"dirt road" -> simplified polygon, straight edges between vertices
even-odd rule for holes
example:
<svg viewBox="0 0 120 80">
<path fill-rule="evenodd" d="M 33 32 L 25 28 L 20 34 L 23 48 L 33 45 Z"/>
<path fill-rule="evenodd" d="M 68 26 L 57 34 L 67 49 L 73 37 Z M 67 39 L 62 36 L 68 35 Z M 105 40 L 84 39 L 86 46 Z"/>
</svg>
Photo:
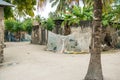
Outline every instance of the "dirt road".
<svg viewBox="0 0 120 80">
<path fill-rule="evenodd" d="M 45 47 L 40 45 L 34 45 L 24 42 L 22 43 L 6 43 L 7 48 L 6 46 L 4 53 L 5 59 L 5 61 L 0 68 L 0 80 L 83 80 L 87 70 L 89 59 L 90 54 L 60 54 L 47 51 L 43 51 Z M 116 52 L 113 54 L 102 54 L 102 62 L 103 70 L 104 80 L 120 80 L 120 52 Z"/>
</svg>

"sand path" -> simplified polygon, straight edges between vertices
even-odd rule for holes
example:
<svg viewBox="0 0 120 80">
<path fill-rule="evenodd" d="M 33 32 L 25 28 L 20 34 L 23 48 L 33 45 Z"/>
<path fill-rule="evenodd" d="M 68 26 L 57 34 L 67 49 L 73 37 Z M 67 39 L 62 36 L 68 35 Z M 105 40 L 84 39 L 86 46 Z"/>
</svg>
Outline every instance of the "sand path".
<svg viewBox="0 0 120 80">
<path fill-rule="evenodd" d="M 4 53 L 5 59 L 5 63 L 2 64 L 5 66 L 0 67 L 0 80 L 83 80 L 87 70 L 89 59 L 90 54 L 59 54 L 47 51 L 44 51 L 45 46 L 29 44 L 28 42 L 21 42 L 19 43 L 6 43 L 7 47 L 5 49 Z M 104 80 L 120 80 L 120 52 L 116 52 L 113 54 L 102 54 L 102 64 L 103 68 Z"/>
</svg>

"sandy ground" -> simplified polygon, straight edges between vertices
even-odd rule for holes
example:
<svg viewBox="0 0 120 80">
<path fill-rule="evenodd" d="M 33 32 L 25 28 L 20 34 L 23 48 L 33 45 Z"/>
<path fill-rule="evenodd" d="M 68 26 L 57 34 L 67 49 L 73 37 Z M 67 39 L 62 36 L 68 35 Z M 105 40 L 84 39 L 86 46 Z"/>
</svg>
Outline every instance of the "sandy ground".
<svg viewBox="0 0 120 80">
<path fill-rule="evenodd" d="M 43 51 L 45 47 L 40 45 L 34 45 L 24 42 L 22 43 L 6 43 L 7 46 L 4 51 L 5 61 L 0 68 L 0 80 L 83 80 L 84 77 L 87 71 L 88 64 L 89 60 L 89 54 L 60 54 L 47 51 Z M 104 80 L 120 80 L 120 54 L 118 51 L 113 54 L 102 54 L 102 62 L 103 70 Z"/>
</svg>

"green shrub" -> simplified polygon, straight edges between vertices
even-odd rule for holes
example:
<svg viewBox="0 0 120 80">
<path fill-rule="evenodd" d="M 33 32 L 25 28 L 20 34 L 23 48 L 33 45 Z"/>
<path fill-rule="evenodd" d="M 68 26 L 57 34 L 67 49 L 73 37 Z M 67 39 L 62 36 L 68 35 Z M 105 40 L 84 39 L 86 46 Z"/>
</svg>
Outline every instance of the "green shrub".
<svg viewBox="0 0 120 80">
<path fill-rule="evenodd" d="M 46 29 L 52 31 L 55 26 L 55 25 L 54 21 L 50 18 L 48 18 L 48 19 L 42 22 L 42 26 Z"/>
</svg>

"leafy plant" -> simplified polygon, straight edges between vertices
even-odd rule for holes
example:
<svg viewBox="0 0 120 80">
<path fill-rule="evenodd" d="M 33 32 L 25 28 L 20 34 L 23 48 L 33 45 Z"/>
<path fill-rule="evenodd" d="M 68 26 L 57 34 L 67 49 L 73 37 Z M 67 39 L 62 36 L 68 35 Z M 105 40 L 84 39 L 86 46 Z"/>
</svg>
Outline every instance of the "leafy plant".
<svg viewBox="0 0 120 80">
<path fill-rule="evenodd" d="M 42 22 L 42 26 L 48 30 L 52 31 L 52 29 L 53 29 L 55 25 L 53 19 L 49 18 L 48 19 Z"/>
<path fill-rule="evenodd" d="M 31 33 L 32 29 L 32 20 L 31 19 L 27 19 L 24 21 L 23 22 L 17 21 L 11 18 L 10 18 L 6 20 L 5 21 L 5 30 L 12 32 L 27 31 L 25 32 Z"/>
<path fill-rule="evenodd" d="M 110 12 L 108 13 L 104 13 L 102 16 L 102 22 L 103 26 L 108 26 L 110 22 L 113 22 L 114 20 L 114 16 L 115 16 L 114 12 Z"/>
<path fill-rule="evenodd" d="M 64 14 L 64 19 L 63 26 L 67 21 L 68 23 L 68 25 L 72 25 L 76 24 L 79 25 L 81 20 L 92 20 L 92 13 L 93 15 L 92 10 L 93 8 L 92 7 L 88 8 L 84 7 L 82 8 L 78 6 L 74 5 L 76 6 L 73 6 L 72 10 L 69 9 L 70 14 L 69 12 L 69 14 Z"/>
<path fill-rule="evenodd" d="M 14 19 L 10 18 L 11 19 L 5 20 L 5 29 L 11 32 L 14 32 L 15 30 L 14 31 L 14 27 L 16 23 L 16 21 Z"/>
<path fill-rule="evenodd" d="M 28 18 L 29 19 L 24 20 L 22 23 L 23 30 L 29 33 L 30 35 L 32 31 L 32 25 L 33 27 L 32 23 L 32 19 Z"/>
<path fill-rule="evenodd" d="M 57 13 L 55 12 L 50 12 L 49 14 L 49 18 L 52 18 L 54 20 L 58 20 L 61 19 L 59 20 L 64 19 L 64 13 L 62 12 Z"/>
</svg>

